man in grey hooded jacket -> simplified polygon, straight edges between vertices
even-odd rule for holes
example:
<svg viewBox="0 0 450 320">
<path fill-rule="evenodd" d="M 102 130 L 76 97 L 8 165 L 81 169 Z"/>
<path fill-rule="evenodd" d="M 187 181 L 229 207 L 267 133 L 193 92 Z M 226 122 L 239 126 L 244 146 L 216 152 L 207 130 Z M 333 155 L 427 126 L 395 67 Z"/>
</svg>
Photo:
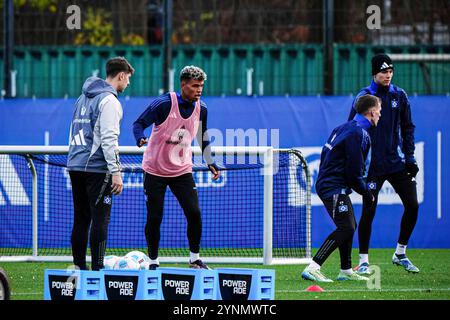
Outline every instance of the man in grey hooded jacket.
<svg viewBox="0 0 450 320">
<path fill-rule="evenodd" d="M 75 105 L 75 109 L 70 129 L 68 158 L 67 165 L 72 185 L 72 189 L 74 209 L 74 219 L 71 237 L 72 251 L 74 265 L 81 270 L 87 270 L 86 259 L 88 237 L 90 244 L 92 261 L 91 270 L 99 270 L 103 268 L 103 261 L 106 249 L 107 234 L 112 202 L 112 194 L 119 195 L 123 188 L 119 156 L 118 141 L 120 130 L 120 123 L 123 113 L 122 107 L 117 97 L 129 84 L 129 78 L 134 73 L 134 69 L 124 57 L 116 57 L 108 60 L 106 64 L 106 80 L 95 77 L 88 78 L 83 85 L 82 92 Z"/>
</svg>

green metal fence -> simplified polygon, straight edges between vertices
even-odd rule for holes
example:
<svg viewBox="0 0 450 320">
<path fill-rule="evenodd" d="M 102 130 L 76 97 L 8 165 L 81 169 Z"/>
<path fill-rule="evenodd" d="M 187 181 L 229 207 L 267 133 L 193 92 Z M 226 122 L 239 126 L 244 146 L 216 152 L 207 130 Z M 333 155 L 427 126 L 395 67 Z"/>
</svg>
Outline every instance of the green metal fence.
<svg viewBox="0 0 450 320">
<path fill-rule="evenodd" d="M 204 94 L 211 96 L 247 95 L 249 93 L 256 95 L 312 95 L 323 94 L 323 51 L 321 45 L 281 45 L 177 46 L 173 48 L 174 88 L 179 90 L 178 75 L 183 65 L 194 64 L 203 68 L 208 74 Z M 16 97 L 54 98 L 77 97 L 80 93 L 82 83 L 89 76 L 95 74 L 101 77 L 105 76 L 104 66 L 108 58 L 119 55 L 127 58 L 136 70 L 126 94 L 132 96 L 154 96 L 162 93 L 163 52 L 161 46 L 118 46 L 112 47 L 37 46 L 35 47 L 15 47 L 13 67 L 16 72 Z M 450 53 L 450 46 L 398 46 L 334 45 L 334 95 L 354 94 L 362 87 L 370 84 L 370 57 L 377 52 L 397 53 Z M 450 90 L 450 61 L 417 63 L 413 61 L 395 62 L 394 82 L 410 93 L 425 94 L 447 94 Z M 0 82 L 4 81 L 1 73 Z"/>
<path fill-rule="evenodd" d="M 450 55 L 450 46 L 384 46 L 362 45 L 335 45 L 334 50 L 334 72 L 333 91 L 335 95 L 344 95 L 357 93 L 359 89 L 370 84 L 371 80 L 371 57 L 378 53 L 386 53 L 392 55 L 397 54 L 421 55 L 423 56 L 433 54 L 446 55 Z M 393 83 L 403 88 L 410 94 L 432 95 L 447 94 L 450 92 L 450 60 L 430 61 L 415 60 L 411 57 L 414 60 L 404 61 L 397 61 L 393 58 L 394 68 L 394 74 Z"/>
<path fill-rule="evenodd" d="M 235 46 L 222 47 L 212 46 L 178 46 L 173 49 L 174 87 L 179 90 L 178 74 L 182 67 L 189 64 L 199 65 L 209 74 L 204 93 L 208 95 L 245 95 L 249 92 L 260 95 L 314 95 L 322 92 L 322 58 L 321 47 L 312 45 L 302 46 L 298 45 L 284 46 Z M 19 47 L 14 50 L 14 68 L 16 72 L 16 97 L 75 97 L 79 95 L 82 84 L 86 77 L 95 74 L 101 77 L 105 76 L 104 66 L 108 58 L 119 55 L 126 57 L 136 70 L 131 80 L 131 84 L 125 93 L 135 96 L 152 96 L 160 94 L 162 89 L 163 56 L 161 47 L 66 47 Z"/>
</svg>

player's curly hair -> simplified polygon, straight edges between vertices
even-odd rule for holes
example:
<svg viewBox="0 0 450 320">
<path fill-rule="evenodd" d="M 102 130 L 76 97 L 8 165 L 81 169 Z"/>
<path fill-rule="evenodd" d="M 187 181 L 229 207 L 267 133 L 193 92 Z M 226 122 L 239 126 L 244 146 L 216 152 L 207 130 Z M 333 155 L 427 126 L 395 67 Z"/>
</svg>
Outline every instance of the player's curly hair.
<svg viewBox="0 0 450 320">
<path fill-rule="evenodd" d="M 206 73 L 200 68 L 196 66 L 192 65 L 188 66 L 186 66 L 181 70 L 180 75 L 180 81 L 188 81 L 194 79 L 192 80 L 202 81 L 206 81 L 207 77 Z"/>
</svg>

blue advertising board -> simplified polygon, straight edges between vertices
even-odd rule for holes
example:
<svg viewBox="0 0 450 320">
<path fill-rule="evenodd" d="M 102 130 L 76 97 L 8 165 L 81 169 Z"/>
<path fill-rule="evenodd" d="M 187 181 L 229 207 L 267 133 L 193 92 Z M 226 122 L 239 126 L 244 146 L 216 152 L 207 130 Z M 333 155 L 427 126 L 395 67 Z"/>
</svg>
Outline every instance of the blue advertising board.
<svg viewBox="0 0 450 320">
<path fill-rule="evenodd" d="M 213 145 L 269 145 L 282 148 L 298 148 L 305 156 L 309 164 L 313 179 L 313 184 L 317 173 L 321 148 L 333 128 L 347 120 L 353 99 L 350 95 L 336 97 L 205 97 L 204 101 L 208 104 L 208 126 L 211 130 Z M 420 208 L 417 224 L 409 244 L 413 248 L 450 248 L 450 202 L 449 198 L 450 158 L 450 96 L 412 96 L 410 100 L 415 127 L 416 155 L 420 169 L 417 179 Z M 16 99 L 0 101 L 0 145 L 67 145 L 71 118 L 75 99 Z M 371 247 L 394 247 L 396 243 L 403 209 L 400 200 L 387 182 L 381 191 L 379 204 L 373 226 Z M 123 146 L 128 145 L 135 145 L 132 129 L 133 122 L 145 109 L 153 98 L 149 97 L 121 98 L 124 111 L 119 144 Z M 312 200 L 312 246 L 317 247 L 334 227 L 313 189 Z M 30 205 L 30 190 L 24 189 L 25 195 L 18 199 L 9 199 L 5 178 L 0 175 L 0 216 L 4 206 L 16 204 L 24 206 Z M 359 220 L 361 208 L 359 195 L 352 194 L 356 215 Z M 136 185 L 141 183 L 141 176 L 129 176 Z M 4 241 L 14 235 L 3 235 L 0 241 Z M 357 246 L 357 236 L 353 242 Z M 201 177 L 201 181 L 207 180 Z"/>
</svg>

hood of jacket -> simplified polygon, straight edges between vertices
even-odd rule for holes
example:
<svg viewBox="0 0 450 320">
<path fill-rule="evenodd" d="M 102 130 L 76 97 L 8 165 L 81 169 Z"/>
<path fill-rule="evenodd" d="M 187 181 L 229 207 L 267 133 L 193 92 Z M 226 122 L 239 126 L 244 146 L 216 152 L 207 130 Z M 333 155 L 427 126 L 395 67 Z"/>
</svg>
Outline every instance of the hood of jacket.
<svg viewBox="0 0 450 320">
<path fill-rule="evenodd" d="M 109 84 L 104 80 L 100 78 L 96 77 L 89 77 L 85 82 L 82 88 L 82 93 L 89 98 L 92 98 L 100 94 L 108 92 L 116 96 L 117 98 L 117 91 Z"/>
</svg>

